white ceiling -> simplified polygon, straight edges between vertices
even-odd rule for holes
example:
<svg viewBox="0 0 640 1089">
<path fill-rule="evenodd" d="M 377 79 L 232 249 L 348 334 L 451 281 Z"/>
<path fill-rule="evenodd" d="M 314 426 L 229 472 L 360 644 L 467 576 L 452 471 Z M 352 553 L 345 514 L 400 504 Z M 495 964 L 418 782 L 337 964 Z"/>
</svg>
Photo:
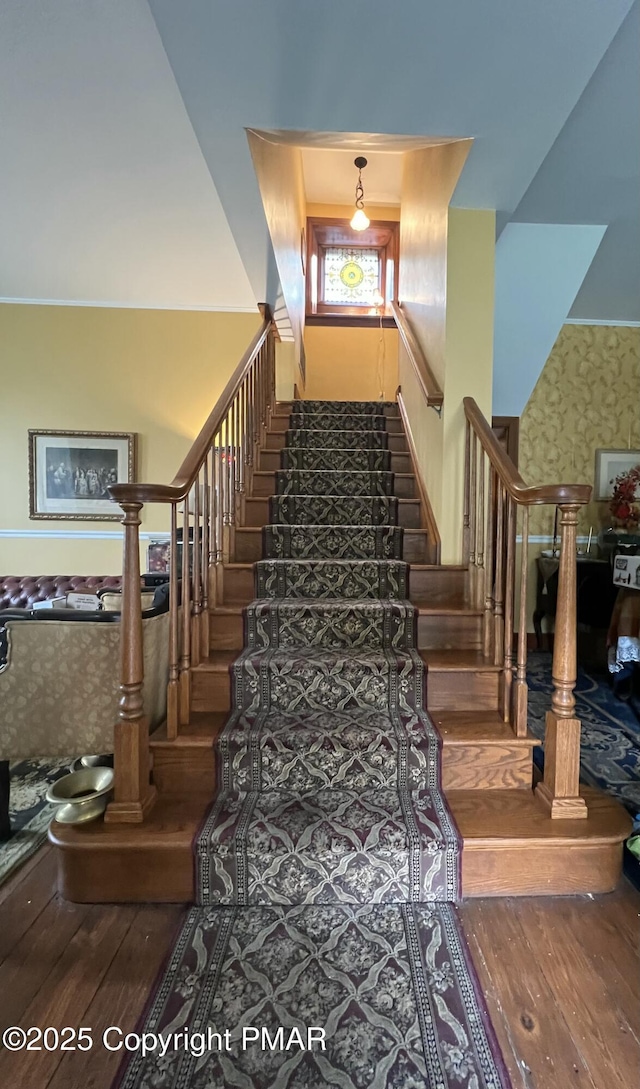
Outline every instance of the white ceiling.
<svg viewBox="0 0 640 1089">
<path fill-rule="evenodd" d="M 3 0 L 0 10 L 0 190 L 0 298 L 161 307 L 255 308 L 255 297 L 145 0 Z"/>
</svg>

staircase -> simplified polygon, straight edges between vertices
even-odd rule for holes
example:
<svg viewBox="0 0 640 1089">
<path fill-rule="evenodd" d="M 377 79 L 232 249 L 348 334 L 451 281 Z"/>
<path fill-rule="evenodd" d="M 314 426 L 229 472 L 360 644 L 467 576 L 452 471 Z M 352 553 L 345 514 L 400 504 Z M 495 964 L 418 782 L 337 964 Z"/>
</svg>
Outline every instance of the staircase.
<svg viewBox="0 0 640 1089">
<path fill-rule="evenodd" d="M 571 586 L 576 514 L 583 486 L 528 489 L 499 450 L 474 402 L 465 403 L 468 427 L 464 565 L 442 565 L 403 403 L 276 402 L 273 348 L 268 317 L 171 485 L 119 485 L 112 490 L 124 511 L 123 660 L 121 712 L 114 734 L 116 789 L 104 821 L 81 827 L 51 825 L 50 838 L 58 850 L 60 891 L 71 901 L 199 902 L 205 904 L 421 902 L 471 896 L 605 892 L 616 886 L 629 820 L 619 805 L 598 792 L 577 786 L 580 724 L 573 716 L 571 649 L 576 627 L 569 593 L 556 621 L 555 693 L 547 719 L 545 780 L 535 785 L 532 754 L 537 742 L 526 729 L 526 628 L 521 610 L 517 663 L 513 650 L 516 502 L 564 502 L 561 580 Z M 167 722 L 150 736 L 140 697 L 143 683 L 138 531 L 140 507 L 147 501 L 171 504 L 172 555 L 178 550 L 178 516 L 182 509 L 182 534 L 199 545 L 182 551 L 181 585 L 172 564 Z"/>
</svg>

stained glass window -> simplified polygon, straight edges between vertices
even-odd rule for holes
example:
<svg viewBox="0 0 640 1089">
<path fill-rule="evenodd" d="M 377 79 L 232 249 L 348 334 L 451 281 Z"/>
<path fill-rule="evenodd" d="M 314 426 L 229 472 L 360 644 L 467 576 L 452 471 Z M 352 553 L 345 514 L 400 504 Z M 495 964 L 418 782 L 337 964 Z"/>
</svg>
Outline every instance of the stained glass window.
<svg viewBox="0 0 640 1089">
<path fill-rule="evenodd" d="M 324 251 L 323 303 L 329 304 L 372 307 L 375 303 L 375 296 L 380 292 L 380 269 L 381 265 L 380 250 L 373 248 L 327 247 Z"/>
</svg>

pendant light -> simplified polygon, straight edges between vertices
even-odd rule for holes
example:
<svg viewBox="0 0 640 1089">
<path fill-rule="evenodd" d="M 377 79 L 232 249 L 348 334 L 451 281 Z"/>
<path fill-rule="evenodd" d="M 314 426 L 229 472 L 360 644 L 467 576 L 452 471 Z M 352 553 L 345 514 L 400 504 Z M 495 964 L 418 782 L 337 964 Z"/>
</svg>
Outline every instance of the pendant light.
<svg viewBox="0 0 640 1089">
<path fill-rule="evenodd" d="M 350 226 L 357 231 L 362 231 L 367 229 L 370 225 L 370 221 L 364 210 L 364 191 L 361 178 L 362 170 L 367 166 L 367 159 L 359 155 L 354 161 L 354 164 L 358 170 L 358 179 L 355 191 L 355 212 L 350 222 Z"/>
</svg>

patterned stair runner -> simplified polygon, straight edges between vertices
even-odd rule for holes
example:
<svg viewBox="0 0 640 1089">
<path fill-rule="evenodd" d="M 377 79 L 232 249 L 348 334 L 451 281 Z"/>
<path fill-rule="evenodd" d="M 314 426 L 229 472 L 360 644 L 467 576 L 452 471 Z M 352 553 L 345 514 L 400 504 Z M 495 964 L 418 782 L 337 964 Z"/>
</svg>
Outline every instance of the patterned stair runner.
<svg viewBox="0 0 640 1089">
<path fill-rule="evenodd" d="M 233 709 L 218 742 L 218 796 L 195 843 L 198 906 L 190 910 L 139 1030 L 157 1033 L 219 1033 L 205 1053 L 185 1047 L 132 1056 L 117 1083 L 123 1089 L 325 1089 L 508 1089 L 509 1083 L 454 907 L 460 888 L 460 840 L 441 791 L 441 741 L 425 710 L 425 670 L 415 647 L 416 611 L 407 599 L 408 581 L 384 431 L 377 422 L 396 412 L 393 404 L 352 402 L 302 402 L 295 405 L 277 480 L 280 493 L 271 500 L 272 523 L 263 530 L 263 560 L 256 564 L 257 599 L 246 609 L 245 648 L 232 667 Z"/>
<path fill-rule="evenodd" d="M 440 787 L 440 740 L 425 708 L 425 668 L 416 648 L 416 610 L 407 599 L 407 565 L 398 558 L 401 545 L 393 473 L 387 468 L 365 468 L 362 459 L 385 453 L 390 405 L 315 403 L 294 405 L 270 511 L 271 523 L 264 532 L 265 558 L 256 565 L 257 598 L 245 611 L 245 648 L 232 667 L 233 712 L 219 740 L 221 789 L 197 842 L 198 897 L 202 905 L 414 903 L 455 901 L 459 894 L 460 843 Z M 290 466 L 289 454 L 313 455 L 303 468 Z M 355 453 L 363 467 L 352 468 Z"/>
</svg>

